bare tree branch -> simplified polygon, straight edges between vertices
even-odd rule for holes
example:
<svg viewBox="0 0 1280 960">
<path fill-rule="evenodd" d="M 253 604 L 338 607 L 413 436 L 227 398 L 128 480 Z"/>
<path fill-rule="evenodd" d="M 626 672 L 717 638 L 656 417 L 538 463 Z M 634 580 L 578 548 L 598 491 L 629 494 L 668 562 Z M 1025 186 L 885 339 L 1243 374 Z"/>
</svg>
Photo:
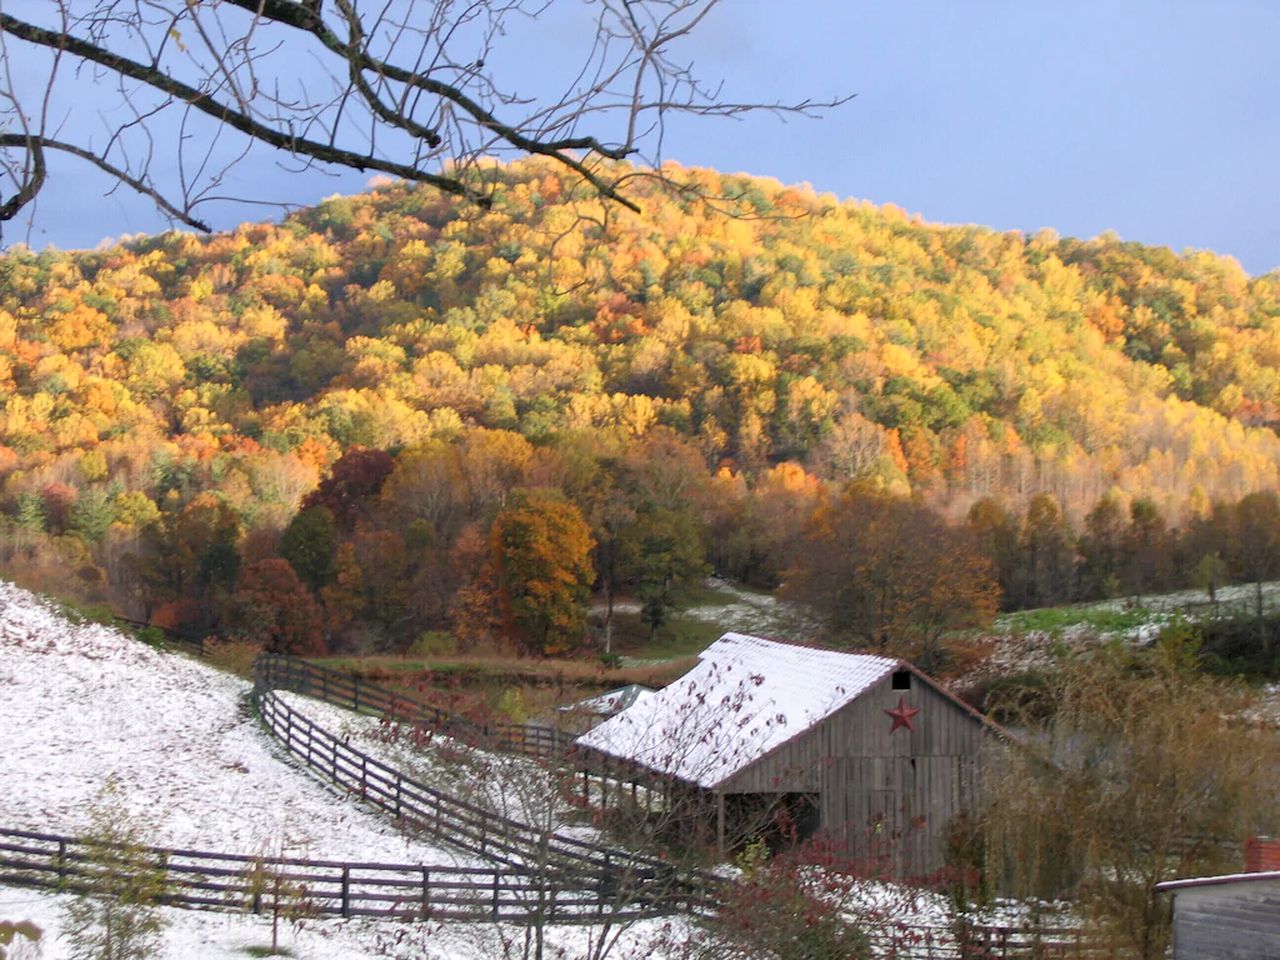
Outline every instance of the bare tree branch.
<svg viewBox="0 0 1280 960">
<path fill-rule="evenodd" d="M 719 0 L 598 0 L 591 4 L 582 58 L 559 95 L 525 96 L 494 64 L 528 60 L 528 39 L 558 0 L 48 0 L 35 6 L 0 0 L 0 51 L 6 68 L 0 80 L 0 177 L 11 184 L 0 207 L 0 221 L 14 219 L 35 200 L 51 179 L 45 151 L 54 150 L 86 161 L 148 198 L 173 220 L 207 230 L 195 208 L 225 198 L 227 179 L 237 166 L 259 162 L 258 144 L 286 153 L 304 169 L 376 171 L 489 205 L 495 188 L 481 158 L 519 154 L 547 157 L 573 172 L 593 195 L 634 211 L 640 208 L 623 190 L 633 171 L 612 161 L 659 165 L 665 119 L 672 115 L 735 117 L 753 111 L 812 116 L 848 100 L 755 103 L 727 100 L 673 58 L 669 47 L 702 26 Z M 74 68 L 58 70 L 65 57 Z"/>
<path fill-rule="evenodd" d="M 0 205 L 0 221 L 9 221 L 37 194 L 46 177 L 44 150 L 49 149 L 65 152 L 87 161 L 138 192 L 150 198 L 170 217 L 203 232 L 212 232 L 208 224 L 173 206 L 157 190 L 93 153 L 70 143 L 37 136 L 0 134 L 0 148 L 19 148 L 29 150 L 32 156 L 34 173 L 28 182 L 13 196 Z"/>
</svg>

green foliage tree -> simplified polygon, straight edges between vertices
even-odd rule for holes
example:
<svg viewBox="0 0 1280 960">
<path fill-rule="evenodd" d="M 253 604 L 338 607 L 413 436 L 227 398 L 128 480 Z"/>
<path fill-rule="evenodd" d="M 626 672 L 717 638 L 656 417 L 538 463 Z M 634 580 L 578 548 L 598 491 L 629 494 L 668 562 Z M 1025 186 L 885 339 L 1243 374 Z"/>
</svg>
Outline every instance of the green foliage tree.
<svg viewBox="0 0 1280 960">
<path fill-rule="evenodd" d="M 299 511 L 282 534 L 279 551 L 304 583 L 316 594 L 333 579 L 335 574 L 334 557 L 338 541 L 337 528 L 332 514 L 325 506 L 316 506 Z"/>
<path fill-rule="evenodd" d="M 658 507 L 639 511 L 631 523 L 620 534 L 621 567 L 635 584 L 636 593 L 641 605 L 642 620 L 649 626 L 650 641 L 667 621 L 671 612 L 677 605 L 683 592 L 710 572 L 705 560 L 705 549 L 696 523 L 687 512 Z"/>
</svg>

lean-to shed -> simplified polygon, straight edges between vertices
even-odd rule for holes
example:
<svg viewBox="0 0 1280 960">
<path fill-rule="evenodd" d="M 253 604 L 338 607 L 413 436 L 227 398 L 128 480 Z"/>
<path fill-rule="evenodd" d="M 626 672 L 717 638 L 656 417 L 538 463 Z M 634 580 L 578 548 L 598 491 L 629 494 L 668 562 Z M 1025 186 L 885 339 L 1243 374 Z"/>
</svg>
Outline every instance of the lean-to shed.
<svg viewBox="0 0 1280 960">
<path fill-rule="evenodd" d="M 1280 955 L 1280 839 L 1272 837 L 1251 837 L 1246 841 L 1243 873 L 1167 881 L 1157 885 L 1156 890 L 1173 898 L 1173 960 L 1273 960 Z"/>
<path fill-rule="evenodd" d="M 728 632 L 701 654 L 697 666 L 679 680 L 579 737 L 578 744 L 679 781 L 711 799 L 722 845 L 733 838 L 735 814 L 772 804 L 810 811 L 808 825 L 845 841 L 853 857 L 880 857 L 899 876 L 925 873 L 943 866 L 948 833 L 959 815 L 975 806 L 980 757 L 994 725 L 909 664 L 896 658 L 819 649 Z"/>
<path fill-rule="evenodd" d="M 1280 871 L 1266 871 L 1171 881 L 1159 884 L 1155 889 L 1173 896 L 1173 960 L 1273 960 L 1280 955 Z"/>
</svg>

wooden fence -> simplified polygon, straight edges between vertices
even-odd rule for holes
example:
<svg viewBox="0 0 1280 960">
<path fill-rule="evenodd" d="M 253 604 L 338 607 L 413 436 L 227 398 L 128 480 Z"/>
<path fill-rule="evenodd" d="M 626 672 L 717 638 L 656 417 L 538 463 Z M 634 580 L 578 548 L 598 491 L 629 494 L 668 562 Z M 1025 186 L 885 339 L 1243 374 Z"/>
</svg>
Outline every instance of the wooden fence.
<svg viewBox="0 0 1280 960">
<path fill-rule="evenodd" d="M 25 831 L 0 830 L 0 883 L 66 892 L 94 892 L 105 874 L 155 869 L 163 874 L 161 904 L 198 909 L 222 909 L 310 916 L 477 921 L 582 923 L 636 919 L 670 911 L 638 897 L 620 902 L 617 891 L 606 885 L 565 884 L 521 870 L 501 866 L 475 867 L 347 862 L 270 857 L 154 847 L 127 849 L 70 837 Z"/>
<path fill-rule="evenodd" d="M 480 723 L 423 702 L 379 684 L 286 655 L 264 654 L 255 666 L 255 672 L 278 689 L 286 689 L 358 712 L 365 712 L 430 729 L 472 746 L 537 757 L 562 756 L 574 749 L 574 736 L 552 727 L 496 721 Z"/>
<path fill-rule="evenodd" d="M 1132 952 L 1105 943 L 1079 928 L 970 924 L 947 926 L 914 925 L 898 923 L 880 926 L 868 922 L 870 947 L 880 960 L 1135 960 Z"/>
<path fill-rule="evenodd" d="M 701 912 L 713 909 L 718 900 L 716 894 L 723 881 L 711 874 L 679 869 L 664 861 L 534 828 L 462 800 L 423 783 L 353 747 L 293 709 L 275 694 L 275 684 L 299 666 L 289 658 L 265 657 L 260 660 L 255 695 L 261 720 L 288 750 L 316 772 L 348 792 L 394 815 L 408 826 L 473 854 L 538 875 L 557 888 L 585 884 L 592 888 L 613 890 L 619 908 L 633 900 L 647 903 L 651 914 L 681 911 Z"/>
<path fill-rule="evenodd" d="M 524 923 L 626 920 L 684 912 L 707 916 L 718 910 L 727 881 L 710 873 L 678 870 L 667 862 L 533 828 L 439 791 L 356 749 L 289 707 L 274 691 L 289 690 L 345 708 L 445 734 L 469 745 L 540 757 L 558 757 L 589 771 L 603 760 L 574 752 L 571 736 L 552 728 L 471 721 L 367 680 L 282 655 L 265 654 L 256 661 L 254 698 L 263 722 L 289 752 L 336 785 L 390 813 L 410 827 L 494 862 L 492 867 L 350 863 L 148 848 L 148 856 L 166 871 L 164 902 L 179 906 L 307 913 L 314 916 L 421 918 Z M 869 937 L 873 953 L 883 960 L 1099 960 L 1128 957 L 1075 928 L 975 925 L 959 927 L 870 924 Z M 46 834 L 0 830 L 0 881 L 70 891 L 89 888 L 95 871 L 102 871 L 101 853 L 83 841 Z M 166 632 L 166 639 L 198 655 L 206 654 L 202 641 Z"/>
</svg>

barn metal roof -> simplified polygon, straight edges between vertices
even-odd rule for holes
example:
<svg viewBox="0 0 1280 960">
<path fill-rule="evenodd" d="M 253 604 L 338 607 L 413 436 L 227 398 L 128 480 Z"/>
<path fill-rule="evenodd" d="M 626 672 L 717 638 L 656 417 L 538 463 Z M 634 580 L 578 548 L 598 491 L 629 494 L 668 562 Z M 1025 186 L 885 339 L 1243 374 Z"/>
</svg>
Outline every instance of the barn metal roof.
<svg viewBox="0 0 1280 960">
<path fill-rule="evenodd" d="M 577 739 L 579 744 L 710 789 L 816 724 L 855 699 L 900 664 L 896 659 L 797 646 L 736 633 L 726 633 L 699 656 L 699 663 L 681 679 L 632 706 Z"/>
</svg>

